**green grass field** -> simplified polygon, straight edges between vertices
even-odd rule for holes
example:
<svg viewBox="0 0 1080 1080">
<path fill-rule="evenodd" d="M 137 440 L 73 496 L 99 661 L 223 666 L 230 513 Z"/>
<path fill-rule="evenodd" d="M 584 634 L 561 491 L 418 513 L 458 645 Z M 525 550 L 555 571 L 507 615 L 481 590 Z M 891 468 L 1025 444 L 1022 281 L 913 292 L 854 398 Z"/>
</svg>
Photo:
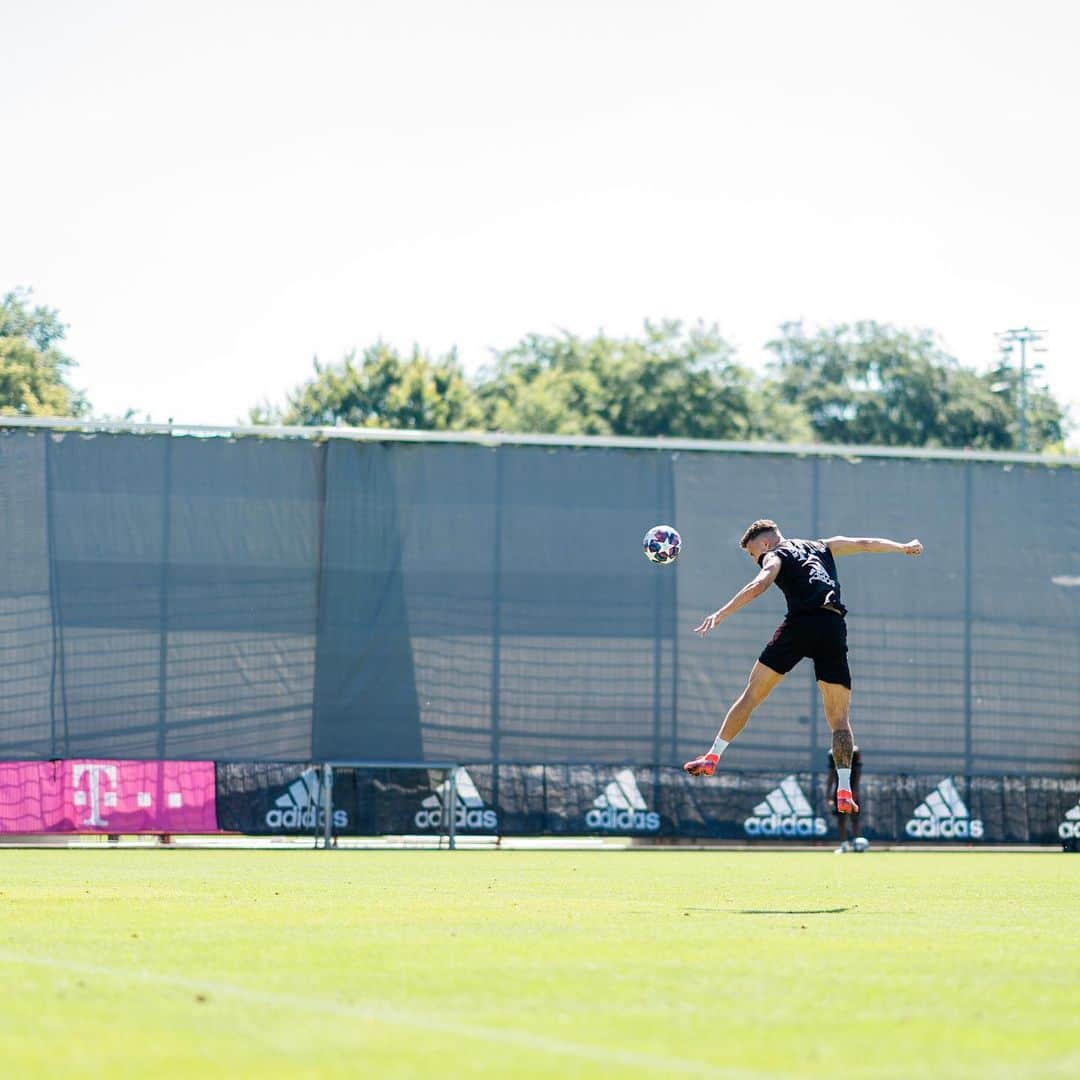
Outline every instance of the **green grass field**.
<svg viewBox="0 0 1080 1080">
<path fill-rule="evenodd" d="M 1080 859 L 1058 853 L 875 853 L 837 858 L 828 851 L 465 851 L 131 850 L 0 850 L 0 964 L 5 992 L 0 1017 L 0 1060 L 8 1076 L 627 1077 L 1075 1077 L 1080 1074 L 1080 953 L 1075 934 L 1080 901 Z"/>
</svg>

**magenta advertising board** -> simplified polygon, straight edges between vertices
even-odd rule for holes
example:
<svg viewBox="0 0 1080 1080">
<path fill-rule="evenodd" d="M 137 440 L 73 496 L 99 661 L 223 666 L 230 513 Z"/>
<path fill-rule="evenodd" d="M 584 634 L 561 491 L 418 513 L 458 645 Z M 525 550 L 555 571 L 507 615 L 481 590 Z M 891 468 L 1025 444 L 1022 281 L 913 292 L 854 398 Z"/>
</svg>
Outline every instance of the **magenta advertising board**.
<svg viewBox="0 0 1080 1080">
<path fill-rule="evenodd" d="M 0 833 L 21 834 L 65 832 L 88 833 L 216 833 L 215 765 L 211 762 L 63 759 L 54 762 L 0 762 Z"/>
</svg>

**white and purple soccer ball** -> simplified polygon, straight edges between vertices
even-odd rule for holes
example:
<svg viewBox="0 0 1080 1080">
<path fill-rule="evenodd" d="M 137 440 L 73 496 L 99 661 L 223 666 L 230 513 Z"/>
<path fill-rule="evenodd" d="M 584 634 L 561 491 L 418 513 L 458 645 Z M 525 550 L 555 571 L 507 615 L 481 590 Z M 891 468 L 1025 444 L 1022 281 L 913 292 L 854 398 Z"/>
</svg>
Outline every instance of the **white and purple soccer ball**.
<svg viewBox="0 0 1080 1080">
<path fill-rule="evenodd" d="M 681 552 L 681 538 L 677 530 L 669 525 L 658 525 L 649 529 L 644 538 L 643 542 L 644 556 L 655 564 L 667 564 L 675 562 Z"/>
</svg>

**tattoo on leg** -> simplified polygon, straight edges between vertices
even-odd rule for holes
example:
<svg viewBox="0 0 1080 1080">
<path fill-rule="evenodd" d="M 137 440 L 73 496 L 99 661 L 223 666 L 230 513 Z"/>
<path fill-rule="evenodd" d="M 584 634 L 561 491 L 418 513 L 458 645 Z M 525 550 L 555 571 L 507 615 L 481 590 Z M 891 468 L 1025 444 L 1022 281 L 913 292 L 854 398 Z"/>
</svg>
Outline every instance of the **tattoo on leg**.
<svg viewBox="0 0 1080 1080">
<path fill-rule="evenodd" d="M 854 744 L 852 732 L 848 729 L 842 729 L 832 732 L 832 750 L 835 766 L 842 768 L 846 768 L 851 766 Z"/>
</svg>

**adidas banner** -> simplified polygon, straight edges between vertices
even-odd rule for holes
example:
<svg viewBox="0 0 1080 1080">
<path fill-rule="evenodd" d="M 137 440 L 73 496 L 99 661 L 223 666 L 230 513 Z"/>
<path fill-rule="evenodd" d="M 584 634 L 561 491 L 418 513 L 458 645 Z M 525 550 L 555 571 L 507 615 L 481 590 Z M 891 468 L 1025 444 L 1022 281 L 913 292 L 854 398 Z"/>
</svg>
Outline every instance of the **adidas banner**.
<svg viewBox="0 0 1080 1080">
<path fill-rule="evenodd" d="M 358 789 L 369 794 L 377 831 L 381 834 L 439 834 L 448 832 L 450 825 L 448 814 L 453 813 L 453 830 L 459 834 L 506 834 L 521 823 L 497 813 L 493 783 L 494 769 L 487 765 L 455 769 L 453 777 L 445 770 L 413 769 L 383 769 L 367 770 L 357 774 Z"/>
<path fill-rule="evenodd" d="M 759 842 L 792 841 L 829 843 L 837 836 L 837 817 L 828 804 L 827 772 L 776 773 L 724 771 L 709 779 L 694 779 L 675 768 L 585 765 L 475 765 L 454 769 L 335 768 L 332 831 L 339 835 L 435 835 L 449 832 L 447 814 L 452 813 L 455 832 L 461 835 L 537 835 L 659 837 Z M 870 841 L 921 844 L 1066 843 L 1080 839 L 1080 778 L 1026 778 L 864 774 L 860 786 L 859 832 Z M 218 820 L 220 829 L 261 835 L 314 833 L 325 825 L 322 769 L 315 765 L 230 764 L 217 766 Z"/>
<path fill-rule="evenodd" d="M 324 796 L 321 765 L 296 764 L 230 763 L 216 765 L 217 807 L 218 826 L 221 831 L 258 835 L 293 835 L 321 833 L 325 826 Z M 360 815 L 355 777 L 347 772 L 335 776 L 333 792 L 333 830 L 338 834 L 376 835 L 375 821 L 369 815 Z"/>
<path fill-rule="evenodd" d="M 689 778 L 679 769 L 576 765 L 468 765 L 455 770 L 453 800 L 454 828 L 460 834 L 614 836 L 761 841 L 829 842 L 837 835 L 837 820 L 827 803 L 827 773 L 751 773 L 728 771 L 706 780 Z M 871 841 L 922 843 L 1059 843 L 1066 832 L 1080 834 L 1080 780 L 985 777 L 876 775 L 862 778 L 860 833 Z M 448 831 L 444 818 L 451 800 L 450 776 L 445 770 L 353 770 L 358 831 L 350 827 L 340 832 L 363 831 L 366 822 L 375 834 L 435 834 Z M 335 791 L 347 774 L 335 778 Z"/>
</svg>

